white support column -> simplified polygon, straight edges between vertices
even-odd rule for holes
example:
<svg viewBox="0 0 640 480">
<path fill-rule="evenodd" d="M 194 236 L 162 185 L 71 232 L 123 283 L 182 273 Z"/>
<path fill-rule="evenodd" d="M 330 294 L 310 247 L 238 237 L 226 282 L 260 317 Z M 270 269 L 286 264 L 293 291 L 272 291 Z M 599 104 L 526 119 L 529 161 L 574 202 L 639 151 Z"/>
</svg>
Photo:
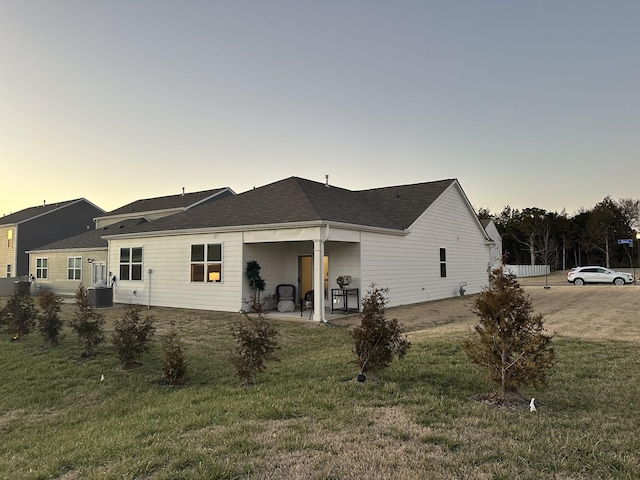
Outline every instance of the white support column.
<svg viewBox="0 0 640 480">
<path fill-rule="evenodd" d="M 326 322 L 325 313 L 324 280 L 324 239 L 314 240 L 313 266 L 314 264 L 313 273 L 314 305 L 313 320 L 320 322 Z"/>
</svg>

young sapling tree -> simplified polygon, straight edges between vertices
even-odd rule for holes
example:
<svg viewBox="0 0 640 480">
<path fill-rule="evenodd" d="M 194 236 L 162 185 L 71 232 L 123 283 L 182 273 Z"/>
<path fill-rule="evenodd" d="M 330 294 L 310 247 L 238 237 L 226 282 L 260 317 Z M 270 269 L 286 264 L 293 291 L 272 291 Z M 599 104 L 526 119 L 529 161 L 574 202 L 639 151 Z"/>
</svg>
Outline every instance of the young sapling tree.
<svg viewBox="0 0 640 480">
<path fill-rule="evenodd" d="M 255 315 L 251 316 L 245 313 L 232 327 L 232 335 L 236 341 L 236 345 L 232 355 L 232 362 L 236 370 L 236 374 L 243 382 L 244 387 L 253 385 L 255 375 L 265 370 L 267 361 L 278 361 L 275 351 L 280 348 L 278 338 L 279 332 L 266 318 L 263 312 L 259 312 Z"/>
<path fill-rule="evenodd" d="M 142 319 L 141 312 L 142 306 L 138 304 L 131 304 L 126 306 L 123 316 L 115 322 L 114 329 L 111 340 L 118 356 L 125 366 L 135 365 L 142 355 L 150 349 L 151 340 L 155 331 L 152 317 L 147 315 Z"/>
<path fill-rule="evenodd" d="M 75 294 L 76 306 L 69 324 L 76 333 L 84 345 L 83 357 L 90 357 L 96 355 L 96 347 L 105 340 L 104 328 L 105 320 L 104 316 L 89 302 L 87 290 L 81 282 L 77 288 Z"/>
<path fill-rule="evenodd" d="M 499 403 L 520 397 L 519 388 L 525 386 L 537 387 L 545 384 L 554 364 L 555 352 L 551 344 L 552 336 L 545 333 L 542 314 L 534 314 L 531 302 L 520 286 L 515 275 L 499 267 L 490 273 L 489 285 L 474 301 L 474 312 L 479 316 L 479 323 L 475 326 L 474 333 L 464 340 L 463 348 L 472 361 L 486 370 L 491 381 L 498 387 L 496 399 Z"/>
<path fill-rule="evenodd" d="M 370 288 L 362 301 L 361 324 L 354 328 L 351 335 L 354 341 L 354 352 L 356 356 L 355 362 L 360 368 L 359 381 L 365 381 L 367 372 L 377 373 L 388 367 L 395 358 L 402 359 L 410 347 L 410 343 L 405 334 L 404 324 L 399 323 L 397 319 L 387 320 L 385 313 L 387 302 L 388 288 L 384 288 L 371 284 Z"/>
<path fill-rule="evenodd" d="M 162 378 L 168 385 L 175 386 L 180 386 L 185 384 L 187 379 L 187 363 L 184 354 L 182 343 L 178 335 L 174 321 L 172 319 L 168 332 L 162 336 L 163 363 L 162 372 Z"/>
<path fill-rule="evenodd" d="M 63 326 L 63 320 L 61 316 L 61 308 L 63 301 L 63 297 L 48 289 L 44 289 L 37 295 L 37 301 L 40 312 L 38 315 L 38 328 L 43 337 L 46 344 L 53 347 L 58 346 L 60 334 Z"/>
<path fill-rule="evenodd" d="M 36 324 L 37 312 L 34 302 L 30 294 L 17 290 L 12 295 L 0 312 L 0 323 L 6 327 L 11 335 L 13 340 L 19 340 L 21 336 L 26 336 L 32 331 Z"/>
</svg>

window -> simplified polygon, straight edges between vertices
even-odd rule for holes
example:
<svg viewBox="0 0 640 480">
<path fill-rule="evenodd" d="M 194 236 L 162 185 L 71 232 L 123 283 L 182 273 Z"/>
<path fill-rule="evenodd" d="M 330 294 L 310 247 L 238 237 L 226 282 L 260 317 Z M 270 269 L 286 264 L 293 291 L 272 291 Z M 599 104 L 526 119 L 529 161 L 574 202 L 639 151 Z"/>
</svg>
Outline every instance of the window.
<svg viewBox="0 0 640 480">
<path fill-rule="evenodd" d="M 6 277 L 9 278 L 12 276 L 12 266 L 11 264 L 7 264 L 6 269 Z"/>
<path fill-rule="evenodd" d="M 142 280 L 142 247 L 136 247 L 132 248 L 120 248 L 120 280 Z"/>
<path fill-rule="evenodd" d="M 215 282 L 220 283 L 222 280 L 222 244 L 197 244 L 191 246 L 191 255 L 190 276 L 191 282 Z"/>
<path fill-rule="evenodd" d="M 68 280 L 82 280 L 82 257 L 68 257 L 68 277 L 67 275 Z"/>
<path fill-rule="evenodd" d="M 8 248 L 12 248 L 13 246 L 13 232 L 12 230 L 8 230 L 7 235 L 7 246 Z"/>
<path fill-rule="evenodd" d="M 440 277 L 444 279 L 447 275 L 446 274 L 446 248 L 440 248 Z"/>
<path fill-rule="evenodd" d="M 48 258 L 36 258 L 36 279 L 47 279 L 48 277 Z"/>
</svg>

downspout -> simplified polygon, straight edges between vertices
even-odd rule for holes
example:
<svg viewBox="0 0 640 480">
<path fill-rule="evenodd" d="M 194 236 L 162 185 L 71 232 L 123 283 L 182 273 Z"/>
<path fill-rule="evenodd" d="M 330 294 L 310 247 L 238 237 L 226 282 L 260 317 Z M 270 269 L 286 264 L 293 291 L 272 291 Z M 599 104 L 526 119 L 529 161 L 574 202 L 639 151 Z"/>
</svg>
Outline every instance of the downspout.
<svg viewBox="0 0 640 480">
<path fill-rule="evenodd" d="M 151 289 L 151 279 L 152 269 L 148 269 L 148 309 L 150 309 L 150 305 Z"/>
</svg>

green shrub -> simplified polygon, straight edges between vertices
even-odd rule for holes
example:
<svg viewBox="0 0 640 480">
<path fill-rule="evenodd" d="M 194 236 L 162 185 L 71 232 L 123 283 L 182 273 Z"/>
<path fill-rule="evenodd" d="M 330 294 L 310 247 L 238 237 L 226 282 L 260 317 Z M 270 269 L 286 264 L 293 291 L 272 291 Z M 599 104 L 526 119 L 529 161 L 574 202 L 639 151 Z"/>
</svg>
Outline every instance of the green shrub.
<svg viewBox="0 0 640 480">
<path fill-rule="evenodd" d="M 37 300 L 40 311 L 38 315 L 38 328 L 44 339 L 45 343 L 51 346 L 58 346 L 59 342 L 59 338 L 63 325 L 63 321 L 60 315 L 63 298 L 48 289 L 44 289 L 37 295 Z"/>
<path fill-rule="evenodd" d="M 14 340 L 18 340 L 22 336 L 27 336 L 36 325 L 37 311 L 33 300 L 29 293 L 24 293 L 17 290 L 10 298 L 0 312 L 0 323 L 8 329 Z"/>
<path fill-rule="evenodd" d="M 372 284 L 362 302 L 361 325 L 354 328 L 351 334 L 355 344 L 354 349 L 356 356 L 355 362 L 360 368 L 359 380 L 364 380 L 366 372 L 378 372 L 388 367 L 395 358 L 403 358 L 411 345 L 405 334 L 404 324 L 398 323 L 397 319 L 387 320 L 385 314 L 385 309 L 388 302 L 387 296 L 389 288 L 382 288 Z"/>
<path fill-rule="evenodd" d="M 115 321 L 114 327 L 114 331 L 111 338 L 112 342 L 118 356 L 123 363 L 128 364 L 136 362 L 145 352 L 149 351 L 151 340 L 155 331 L 152 317 L 147 315 L 144 319 L 141 316 L 141 306 L 137 304 L 131 304 L 126 307 L 122 318 Z"/>
<path fill-rule="evenodd" d="M 187 374 L 187 363 L 184 354 L 182 344 L 177 332 L 174 321 L 171 321 L 169 330 L 162 338 L 163 359 L 162 378 L 168 384 L 174 386 L 185 385 Z"/>
<path fill-rule="evenodd" d="M 69 324 L 83 343 L 84 349 L 82 356 L 95 356 L 95 350 L 97 346 L 105 340 L 104 328 L 105 320 L 104 316 L 89 302 L 87 291 L 82 282 L 75 291 L 76 306 Z"/>
<path fill-rule="evenodd" d="M 254 385 L 254 375 L 265 370 L 267 361 L 278 361 L 275 351 L 280 348 L 278 339 L 279 333 L 275 327 L 268 321 L 264 313 L 260 312 L 252 317 L 245 313 L 232 327 L 232 335 L 236 341 L 236 346 L 232 356 L 232 361 L 237 375 L 243 382 L 245 386 Z"/>
</svg>

